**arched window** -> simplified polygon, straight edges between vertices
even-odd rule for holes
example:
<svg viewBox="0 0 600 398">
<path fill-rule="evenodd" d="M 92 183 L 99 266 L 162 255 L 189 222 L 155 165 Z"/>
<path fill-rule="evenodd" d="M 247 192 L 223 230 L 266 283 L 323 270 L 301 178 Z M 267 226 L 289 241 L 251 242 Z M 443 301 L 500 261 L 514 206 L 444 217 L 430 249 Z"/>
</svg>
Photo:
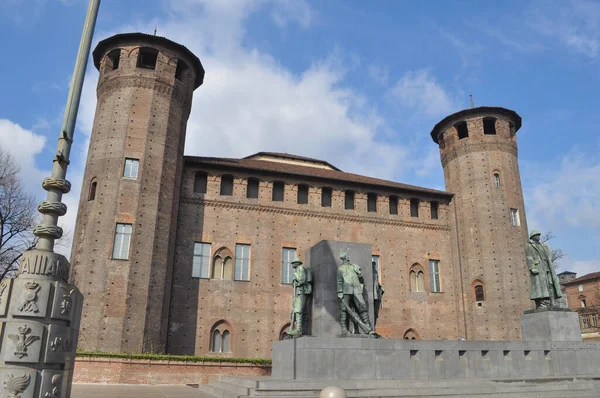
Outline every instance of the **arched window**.
<svg viewBox="0 0 600 398">
<path fill-rule="evenodd" d="M 221 320 L 214 325 L 212 329 L 211 335 L 210 348 L 211 352 L 216 353 L 227 353 L 231 352 L 231 325 L 227 321 Z"/>
<path fill-rule="evenodd" d="M 495 187 L 498 188 L 499 188 L 501 184 L 500 177 L 500 173 L 497 171 L 496 170 L 493 174 L 493 178 Z"/>
<path fill-rule="evenodd" d="M 416 340 L 420 339 L 419 335 L 418 334 L 414 329 L 410 328 L 404 333 L 403 338 L 403 339 L 410 340 Z"/>
<path fill-rule="evenodd" d="M 228 280 L 233 280 L 233 256 L 231 251 L 228 248 L 224 247 L 216 251 L 214 258 L 213 259 L 213 270 L 212 277 L 213 279 Z"/>
<path fill-rule="evenodd" d="M 377 194 L 373 193 L 368 193 L 367 200 L 367 211 L 370 212 L 377 212 Z"/>
<path fill-rule="evenodd" d="M 137 67 L 140 68 L 150 69 L 155 70 L 158 56 L 158 50 L 151 48 L 144 47 L 139 49 L 138 57 L 137 62 Z"/>
<path fill-rule="evenodd" d="M 414 264 L 410 270 L 410 292 L 425 292 L 424 285 L 424 270 L 420 264 Z"/>
<path fill-rule="evenodd" d="M 246 197 L 255 199 L 258 198 L 259 194 L 259 180 L 255 178 L 248 178 L 247 183 L 247 188 Z"/>
<path fill-rule="evenodd" d="M 120 61 L 120 59 L 121 49 L 115 49 L 111 51 L 106 55 L 106 67 L 110 69 L 110 70 L 114 70 L 118 69 Z"/>
<path fill-rule="evenodd" d="M 481 301 L 485 301 L 484 293 L 484 289 L 482 285 L 476 285 L 474 289 L 475 293 L 476 301 L 480 302 Z"/>
<path fill-rule="evenodd" d="M 207 191 L 207 173 L 203 172 L 197 172 L 195 173 L 194 182 L 194 192 L 197 193 L 205 194 Z"/>
<path fill-rule="evenodd" d="M 187 73 L 186 73 L 189 68 L 185 62 L 183 60 L 179 59 L 178 61 L 177 59 L 177 65 L 175 74 L 175 78 L 179 81 L 182 82 L 185 77 Z"/>
<path fill-rule="evenodd" d="M 231 196 L 233 193 L 233 176 L 231 175 L 222 175 L 221 178 L 220 195 L 227 196 Z"/>
<path fill-rule="evenodd" d="M 297 203 L 300 204 L 308 204 L 308 199 L 309 189 L 308 185 L 303 184 L 299 184 L 301 185 L 298 185 L 297 198 Z"/>
<path fill-rule="evenodd" d="M 467 124 L 464 120 L 454 125 L 458 135 L 458 138 L 461 139 L 467 138 L 469 136 Z"/>
<path fill-rule="evenodd" d="M 491 117 L 487 117 L 483 119 L 483 122 L 484 134 L 489 135 L 496 135 L 496 118 Z"/>
<path fill-rule="evenodd" d="M 91 183 L 90 186 L 88 199 L 89 201 L 93 201 L 95 199 L 97 186 L 97 182 L 94 178 Z"/>
</svg>

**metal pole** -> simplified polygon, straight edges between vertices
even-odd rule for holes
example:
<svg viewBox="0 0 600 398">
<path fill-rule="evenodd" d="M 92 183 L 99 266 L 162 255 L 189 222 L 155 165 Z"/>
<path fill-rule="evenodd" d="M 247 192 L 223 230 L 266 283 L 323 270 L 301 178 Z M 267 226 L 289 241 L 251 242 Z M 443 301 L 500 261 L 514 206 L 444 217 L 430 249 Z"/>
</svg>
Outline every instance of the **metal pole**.
<svg viewBox="0 0 600 398">
<path fill-rule="evenodd" d="M 59 139 L 56 155 L 53 161 L 52 176 L 44 179 L 42 186 L 47 192 L 47 199 L 39 204 L 38 209 L 44 216 L 41 224 L 34 228 L 34 233 L 39 239 L 37 248 L 41 250 L 53 251 L 55 240 L 62 236 L 62 228 L 58 227 L 58 217 L 66 213 L 66 206 L 62 201 L 62 195 L 69 192 L 71 184 L 65 179 L 74 132 L 84 79 L 100 2 L 100 0 L 90 0 L 69 92 Z"/>
</svg>

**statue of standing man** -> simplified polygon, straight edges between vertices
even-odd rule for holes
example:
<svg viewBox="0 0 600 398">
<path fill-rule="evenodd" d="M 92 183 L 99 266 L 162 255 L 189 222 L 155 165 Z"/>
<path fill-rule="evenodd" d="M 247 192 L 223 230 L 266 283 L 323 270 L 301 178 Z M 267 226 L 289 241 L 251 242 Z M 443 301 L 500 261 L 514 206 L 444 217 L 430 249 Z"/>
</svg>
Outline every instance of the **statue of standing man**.
<svg viewBox="0 0 600 398">
<path fill-rule="evenodd" d="M 559 307 L 559 303 L 558 299 L 562 297 L 559 281 L 553 266 L 549 248 L 544 244 L 540 242 L 540 233 L 534 230 L 531 234 L 525 250 L 527 264 L 530 272 L 531 286 L 531 293 L 530 298 L 536 302 L 536 309 L 541 308 L 554 308 Z"/>
<path fill-rule="evenodd" d="M 310 268 L 306 269 L 297 255 L 291 263 L 294 269 L 294 277 L 292 283 L 293 289 L 292 312 L 290 328 L 287 334 L 293 337 L 300 337 L 304 335 L 304 330 L 307 320 L 305 308 L 308 295 L 312 294 L 312 274 Z"/>
<path fill-rule="evenodd" d="M 358 325 L 358 329 L 364 334 L 376 335 L 370 323 L 368 311 L 368 307 L 363 296 L 364 279 L 360 267 L 355 264 L 351 264 L 348 254 L 344 252 L 339 256 L 343 263 L 338 267 L 337 274 L 337 294 L 340 301 L 340 319 L 342 331 L 342 336 L 348 335 L 348 321 L 351 321 Z"/>
</svg>

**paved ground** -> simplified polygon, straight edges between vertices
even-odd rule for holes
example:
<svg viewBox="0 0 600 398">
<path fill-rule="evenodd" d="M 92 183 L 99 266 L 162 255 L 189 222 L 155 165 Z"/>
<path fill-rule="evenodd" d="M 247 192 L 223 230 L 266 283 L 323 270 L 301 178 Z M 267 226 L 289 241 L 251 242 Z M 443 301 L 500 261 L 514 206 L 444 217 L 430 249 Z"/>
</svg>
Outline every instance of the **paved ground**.
<svg viewBox="0 0 600 398">
<path fill-rule="evenodd" d="M 212 396 L 201 392 L 197 387 L 181 385 L 159 385 L 155 386 L 141 385 L 111 385 L 89 384 L 73 384 L 72 391 L 72 398 L 98 398 L 102 397 L 111 398 L 189 398 L 193 397 L 198 398 L 213 398 Z"/>
</svg>

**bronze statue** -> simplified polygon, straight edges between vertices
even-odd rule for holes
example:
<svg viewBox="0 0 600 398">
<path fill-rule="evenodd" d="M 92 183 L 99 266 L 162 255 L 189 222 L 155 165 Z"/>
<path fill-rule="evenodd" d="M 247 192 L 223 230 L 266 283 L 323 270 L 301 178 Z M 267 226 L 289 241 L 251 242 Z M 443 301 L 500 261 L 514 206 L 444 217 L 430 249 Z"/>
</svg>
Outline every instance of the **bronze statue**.
<svg viewBox="0 0 600 398">
<path fill-rule="evenodd" d="M 297 255 L 291 263 L 294 269 L 294 277 L 292 282 L 293 290 L 292 310 L 290 328 L 287 334 L 288 336 L 297 337 L 303 336 L 307 321 L 307 315 L 305 310 L 307 298 L 312 292 L 312 273 L 310 268 L 305 268 Z"/>
<path fill-rule="evenodd" d="M 376 262 L 372 262 L 373 278 L 373 288 L 374 310 L 374 323 L 373 325 L 375 329 L 378 318 L 381 305 L 382 297 L 385 291 L 383 287 L 379 282 L 378 268 Z"/>
<path fill-rule="evenodd" d="M 338 267 L 337 274 L 337 294 L 340 301 L 340 319 L 342 331 L 342 336 L 348 335 L 348 321 L 351 320 L 358 326 L 358 330 L 363 334 L 376 335 L 372 327 L 369 319 L 368 308 L 363 296 L 364 280 L 360 267 L 355 264 L 351 264 L 348 254 L 344 252 L 339 256 L 343 263 Z"/>
<path fill-rule="evenodd" d="M 536 302 L 536 309 L 541 308 L 556 308 L 560 306 L 559 300 L 562 296 L 559 281 L 553 266 L 550 251 L 548 247 L 540 242 L 540 233 L 534 230 L 531 234 L 525 250 L 527 264 L 530 272 L 531 286 L 531 293 L 530 298 Z"/>
</svg>

